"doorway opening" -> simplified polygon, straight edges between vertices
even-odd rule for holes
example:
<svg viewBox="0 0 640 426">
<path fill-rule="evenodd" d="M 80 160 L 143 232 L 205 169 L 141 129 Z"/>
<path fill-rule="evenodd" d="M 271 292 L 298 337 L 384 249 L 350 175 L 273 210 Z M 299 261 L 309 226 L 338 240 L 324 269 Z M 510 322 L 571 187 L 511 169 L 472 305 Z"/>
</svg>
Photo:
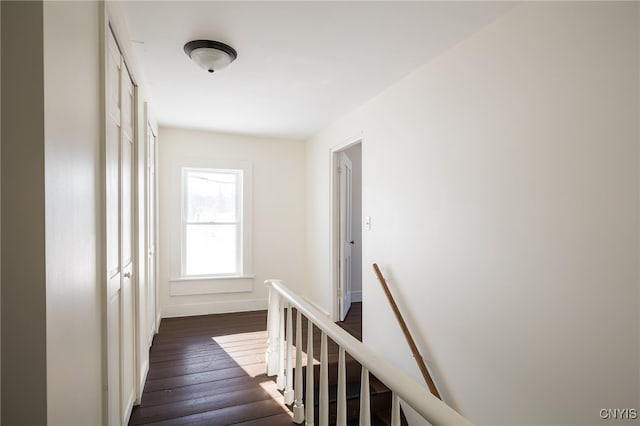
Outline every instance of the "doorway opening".
<svg viewBox="0 0 640 426">
<path fill-rule="evenodd" d="M 344 325 L 355 324 L 360 324 L 359 334 L 361 334 L 362 290 L 362 140 L 357 141 L 332 149 L 332 225 L 333 303 L 332 316 L 334 321 L 342 321 Z M 351 316 L 347 318 L 353 305 L 354 309 Z"/>
</svg>

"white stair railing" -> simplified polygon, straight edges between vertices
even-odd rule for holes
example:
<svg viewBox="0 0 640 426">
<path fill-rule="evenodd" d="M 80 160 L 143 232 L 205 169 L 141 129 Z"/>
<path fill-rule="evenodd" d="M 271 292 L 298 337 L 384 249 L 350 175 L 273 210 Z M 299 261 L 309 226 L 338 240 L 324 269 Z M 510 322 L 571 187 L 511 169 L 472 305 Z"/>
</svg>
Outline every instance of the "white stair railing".
<svg viewBox="0 0 640 426">
<path fill-rule="evenodd" d="M 329 402 L 327 337 L 339 346 L 337 418 L 337 426 L 346 426 L 346 377 L 345 358 L 346 352 L 362 365 L 360 407 L 360 426 L 370 426 L 369 373 L 373 374 L 392 391 L 392 425 L 400 425 L 400 400 L 408 405 L 433 425 L 472 425 L 469 421 L 409 377 L 401 370 L 379 357 L 370 349 L 327 318 L 324 314 L 288 288 L 279 280 L 268 280 L 264 283 L 270 288 L 267 325 L 268 341 L 266 356 L 266 375 L 277 376 L 277 388 L 285 391 L 285 403 L 293 405 L 293 419 L 296 424 L 314 425 L 313 358 L 313 324 L 321 331 L 319 394 L 319 426 L 329 426 Z M 308 319 L 307 336 L 307 381 L 306 402 L 302 397 L 302 316 Z M 296 376 L 294 384 L 292 358 L 293 329 L 291 307 L 297 310 L 295 328 L 296 365 L 295 371 Z M 285 325 L 285 306 L 287 310 Z"/>
</svg>

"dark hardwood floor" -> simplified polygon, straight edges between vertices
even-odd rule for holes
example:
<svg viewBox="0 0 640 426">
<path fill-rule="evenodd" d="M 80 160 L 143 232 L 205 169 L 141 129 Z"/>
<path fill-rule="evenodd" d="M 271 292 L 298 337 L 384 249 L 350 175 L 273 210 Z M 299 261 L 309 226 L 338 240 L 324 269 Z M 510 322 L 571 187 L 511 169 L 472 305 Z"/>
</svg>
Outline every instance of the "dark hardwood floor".
<svg viewBox="0 0 640 426">
<path fill-rule="evenodd" d="M 290 409 L 284 404 L 282 394 L 276 389 L 275 378 L 265 376 L 266 326 L 266 311 L 163 319 L 150 351 L 150 366 L 140 406 L 135 406 L 128 425 L 199 425 L 276 426 L 293 424 Z M 354 304 L 344 323 L 338 323 L 361 340 L 361 304 Z M 330 350 L 331 359 L 337 351 Z"/>
<path fill-rule="evenodd" d="M 349 311 L 343 322 L 336 323 L 341 327 L 362 342 L 362 302 L 353 302 Z"/>
<path fill-rule="evenodd" d="M 140 407 L 135 407 L 129 425 L 253 425 L 288 425 L 292 424 L 290 412 L 283 402 L 281 393 L 277 391 L 274 380 L 264 375 L 266 342 L 266 311 L 163 319 L 159 334 L 155 336 L 150 353 L 150 366 Z"/>
</svg>

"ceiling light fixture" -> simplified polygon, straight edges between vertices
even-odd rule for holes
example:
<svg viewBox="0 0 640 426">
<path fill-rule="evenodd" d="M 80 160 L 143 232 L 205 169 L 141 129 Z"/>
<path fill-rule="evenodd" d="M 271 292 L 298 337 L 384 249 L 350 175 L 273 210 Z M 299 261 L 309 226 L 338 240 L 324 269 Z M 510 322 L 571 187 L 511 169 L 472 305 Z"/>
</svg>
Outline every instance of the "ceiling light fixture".
<svg viewBox="0 0 640 426">
<path fill-rule="evenodd" d="M 237 54 L 236 50 L 226 44 L 220 42 L 207 40 L 194 40 L 185 44 L 184 49 L 185 53 L 197 64 L 202 68 L 206 70 L 210 73 L 217 71 L 226 67 L 237 58 Z"/>
</svg>

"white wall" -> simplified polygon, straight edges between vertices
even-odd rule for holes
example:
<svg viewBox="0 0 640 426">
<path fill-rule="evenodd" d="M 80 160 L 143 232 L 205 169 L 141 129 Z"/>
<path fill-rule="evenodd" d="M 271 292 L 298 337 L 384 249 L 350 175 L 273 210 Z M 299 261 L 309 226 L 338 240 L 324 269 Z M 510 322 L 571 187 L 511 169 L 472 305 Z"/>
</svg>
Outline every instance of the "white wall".
<svg viewBox="0 0 640 426">
<path fill-rule="evenodd" d="M 304 142 L 267 139 L 164 127 L 160 127 L 158 136 L 159 156 L 158 176 L 159 180 L 159 247 L 161 306 L 163 317 L 265 309 L 267 293 L 263 281 L 270 278 L 282 279 L 294 289 L 303 287 L 304 239 Z M 249 291 L 243 292 L 170 296 L 171 281 L 179 275 L 178 261 L 180 242 L 179 222 L 181 205 L 181 167 L 211 167 L 220 161 L 248 161 L 252 164 L 253 189 L 253 279 L 249 281 Z M 176 282 L 173 286 L 179 286 L 184 283 Z"/>
<path fill-rule="evenodd" d="M 379 262 L 447 401 L 477 424 L 598 424 L 600 408 L 635 408 L 640 400 L 639 380 L 639 177 L 638 33 L 640 25 L 637 3 L 524 3 L 318 134 L 307 145 L 308 295 L 325 308 L 330 309 L 329 200 L 330 147 L 363 137 L 363 215 L 372 217 L 372 231 L 364 231 L 364 340 L 379 353 L 422 381 L 369 264 Z"/>
<path fill-rule="evenodd" d="M 47 355 L 47 423 L 53 425 L 96 425 L 102 422 L 102 288 L 98 279 L 98 249 L 102 242 L 100 236 L 101 146 L 100 69 L 99 32 L 101 15 L 98 2 L 44 2 L 45 132 L 46 239 Z"/>
</svg>

